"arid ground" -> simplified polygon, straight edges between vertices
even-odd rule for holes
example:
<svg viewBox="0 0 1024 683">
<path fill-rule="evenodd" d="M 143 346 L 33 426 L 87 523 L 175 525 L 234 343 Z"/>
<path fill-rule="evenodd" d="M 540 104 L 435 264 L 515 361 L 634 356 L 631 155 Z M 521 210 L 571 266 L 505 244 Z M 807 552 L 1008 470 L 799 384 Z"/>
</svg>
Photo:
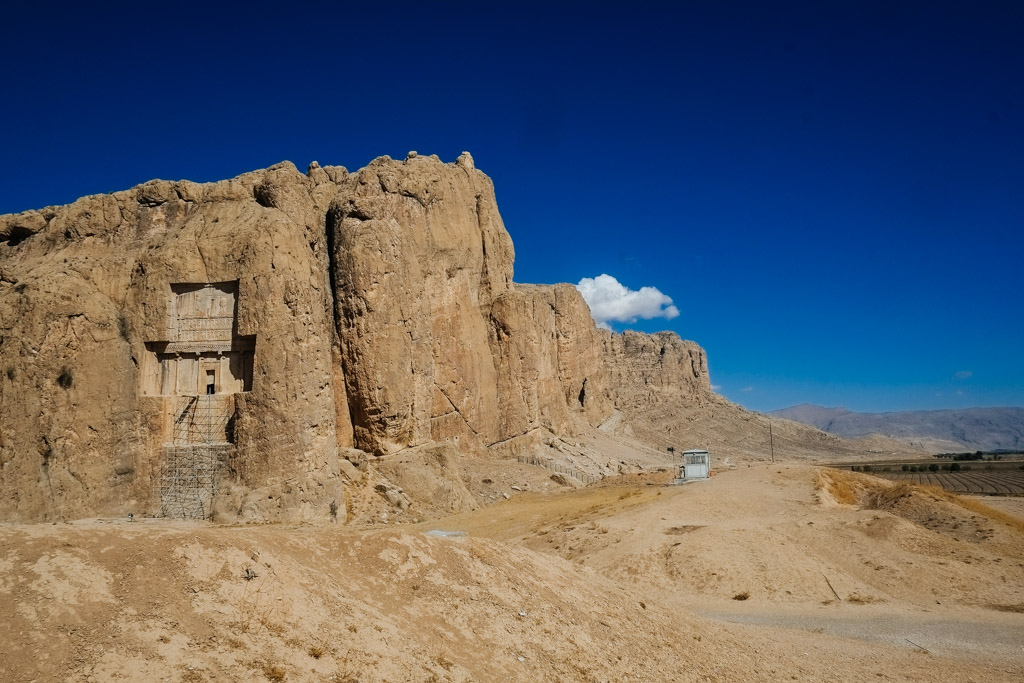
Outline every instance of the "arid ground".
<svg viewBox="0 0 1024 683">
<path fill-rule="evenodd" d="M 702 482 L 668 487 L 666 475 L 623 475 L 589 487 L 516 492 L 476 511 L 416 524 L 375 528 L 207 525 L 159 520 L 95 520 L 0 528 L 0 681 L 252 681 L 425 681 L 828 680 L 1003 681 L 1024 679 L 1024 516 L 1013 504 L 989 512 L 984 500 L 968 499 L 965 507 L 949 495 L 848 472 L 785 464 L 740 466 Z"/>
</svg>

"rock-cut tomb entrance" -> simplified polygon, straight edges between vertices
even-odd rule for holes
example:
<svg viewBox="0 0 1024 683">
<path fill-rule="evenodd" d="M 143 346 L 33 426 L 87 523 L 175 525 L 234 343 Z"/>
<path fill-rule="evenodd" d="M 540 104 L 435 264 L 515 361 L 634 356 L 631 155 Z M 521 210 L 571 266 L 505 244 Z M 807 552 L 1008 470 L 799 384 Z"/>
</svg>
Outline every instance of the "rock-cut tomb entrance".
<svg viewBox="0 0 1024 683">
<path fill-rule="evenodd" d="M 218 471 L 233 447 L 234 395 L 251 390 L 256 336 L 237 334 L 238 281 L 229 282 L 172 284 L 168 312 L 168 340 L 146 342 L 147 351 L 142 370 L 141 394 L 162 398 L 162 421 L 161 425 L 163 460 L 159 488 L 162 513 L 167 517 L 190 518 L 207 518 L 216 488 Z"/>
</svg>

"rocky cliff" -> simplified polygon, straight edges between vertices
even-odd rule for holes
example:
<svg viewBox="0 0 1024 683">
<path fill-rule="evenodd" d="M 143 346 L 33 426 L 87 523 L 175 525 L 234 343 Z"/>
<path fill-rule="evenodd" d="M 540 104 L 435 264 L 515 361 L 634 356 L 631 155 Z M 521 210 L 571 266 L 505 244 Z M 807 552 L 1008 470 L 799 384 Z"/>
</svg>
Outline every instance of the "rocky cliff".
<svg viewBox="0 0 1024 683">
<path fill-rule="evenodd" d="M 637 407 L 666 395 L 710 396 L 705 352 L 673 335 L 610 334 L 595 327 L 585 303 L 572 285 L 536 286 L 513 283 L 513 245 L 497 210 L 492 184 L 466 153 L 450 164 L 411 153 L 403 162 L 380 157 L 358 172 L 312 164 L 304 175 L 288 162 L 213 184 L 155 181 L 124 191 L 0 219 L 0 519 L 29 521 L 117 514 L 160 514 L 258 520 L 327 520 L 343 517 L 354 462 L 436 443 L 464 455 L 515 457 L 553 436 L 567 436 L 605 421 L 617 406 Z"/>
</svg>

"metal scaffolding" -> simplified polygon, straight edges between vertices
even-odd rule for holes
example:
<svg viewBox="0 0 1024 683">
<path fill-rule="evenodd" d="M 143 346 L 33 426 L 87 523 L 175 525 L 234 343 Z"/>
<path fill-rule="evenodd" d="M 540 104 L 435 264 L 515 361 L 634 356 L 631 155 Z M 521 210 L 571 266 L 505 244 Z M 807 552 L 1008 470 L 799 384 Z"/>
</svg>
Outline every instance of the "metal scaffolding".
<svg viewBox="0 0 1024 683">
<path fill-rule="evenodd" d="M 233 411 L 233 401 L 231 395 L 181 396 L 174 415 L 172 442 L 164 447 L 164 465 L 161 473 L 160 490 L 162 514 L 166 517 L 189 519 L 204 519 L 210 516 L 212 499 L 216 495 L 217 473 L 222 461 L 230 451 L 230 421 Z"/>
<path fill-rule="evenodd" d="M 228 427 L 232 412 L 233 402 L 230 395 L 205 395 L 201 396 L 181 396 L 175 414 L 172 439 L 173 445 L 214 444 L 221 444 L 230 442 Z"/>
</svg>

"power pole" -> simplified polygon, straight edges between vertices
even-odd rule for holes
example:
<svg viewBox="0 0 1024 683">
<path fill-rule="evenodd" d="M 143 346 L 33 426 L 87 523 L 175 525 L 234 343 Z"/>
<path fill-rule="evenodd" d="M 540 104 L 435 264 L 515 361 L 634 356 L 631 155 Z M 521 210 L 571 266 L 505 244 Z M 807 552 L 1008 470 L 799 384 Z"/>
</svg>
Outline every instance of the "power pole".
<svg viewBox="0 0 1024 683">
<path fill-rule="evenodd" d="M 768 420 L 769 424 L 770 440 L 771 457 L 771 461 L 774 465 L 774 450 L 773 437 L 772 424 L 770 419 Z"/>
</svg>

